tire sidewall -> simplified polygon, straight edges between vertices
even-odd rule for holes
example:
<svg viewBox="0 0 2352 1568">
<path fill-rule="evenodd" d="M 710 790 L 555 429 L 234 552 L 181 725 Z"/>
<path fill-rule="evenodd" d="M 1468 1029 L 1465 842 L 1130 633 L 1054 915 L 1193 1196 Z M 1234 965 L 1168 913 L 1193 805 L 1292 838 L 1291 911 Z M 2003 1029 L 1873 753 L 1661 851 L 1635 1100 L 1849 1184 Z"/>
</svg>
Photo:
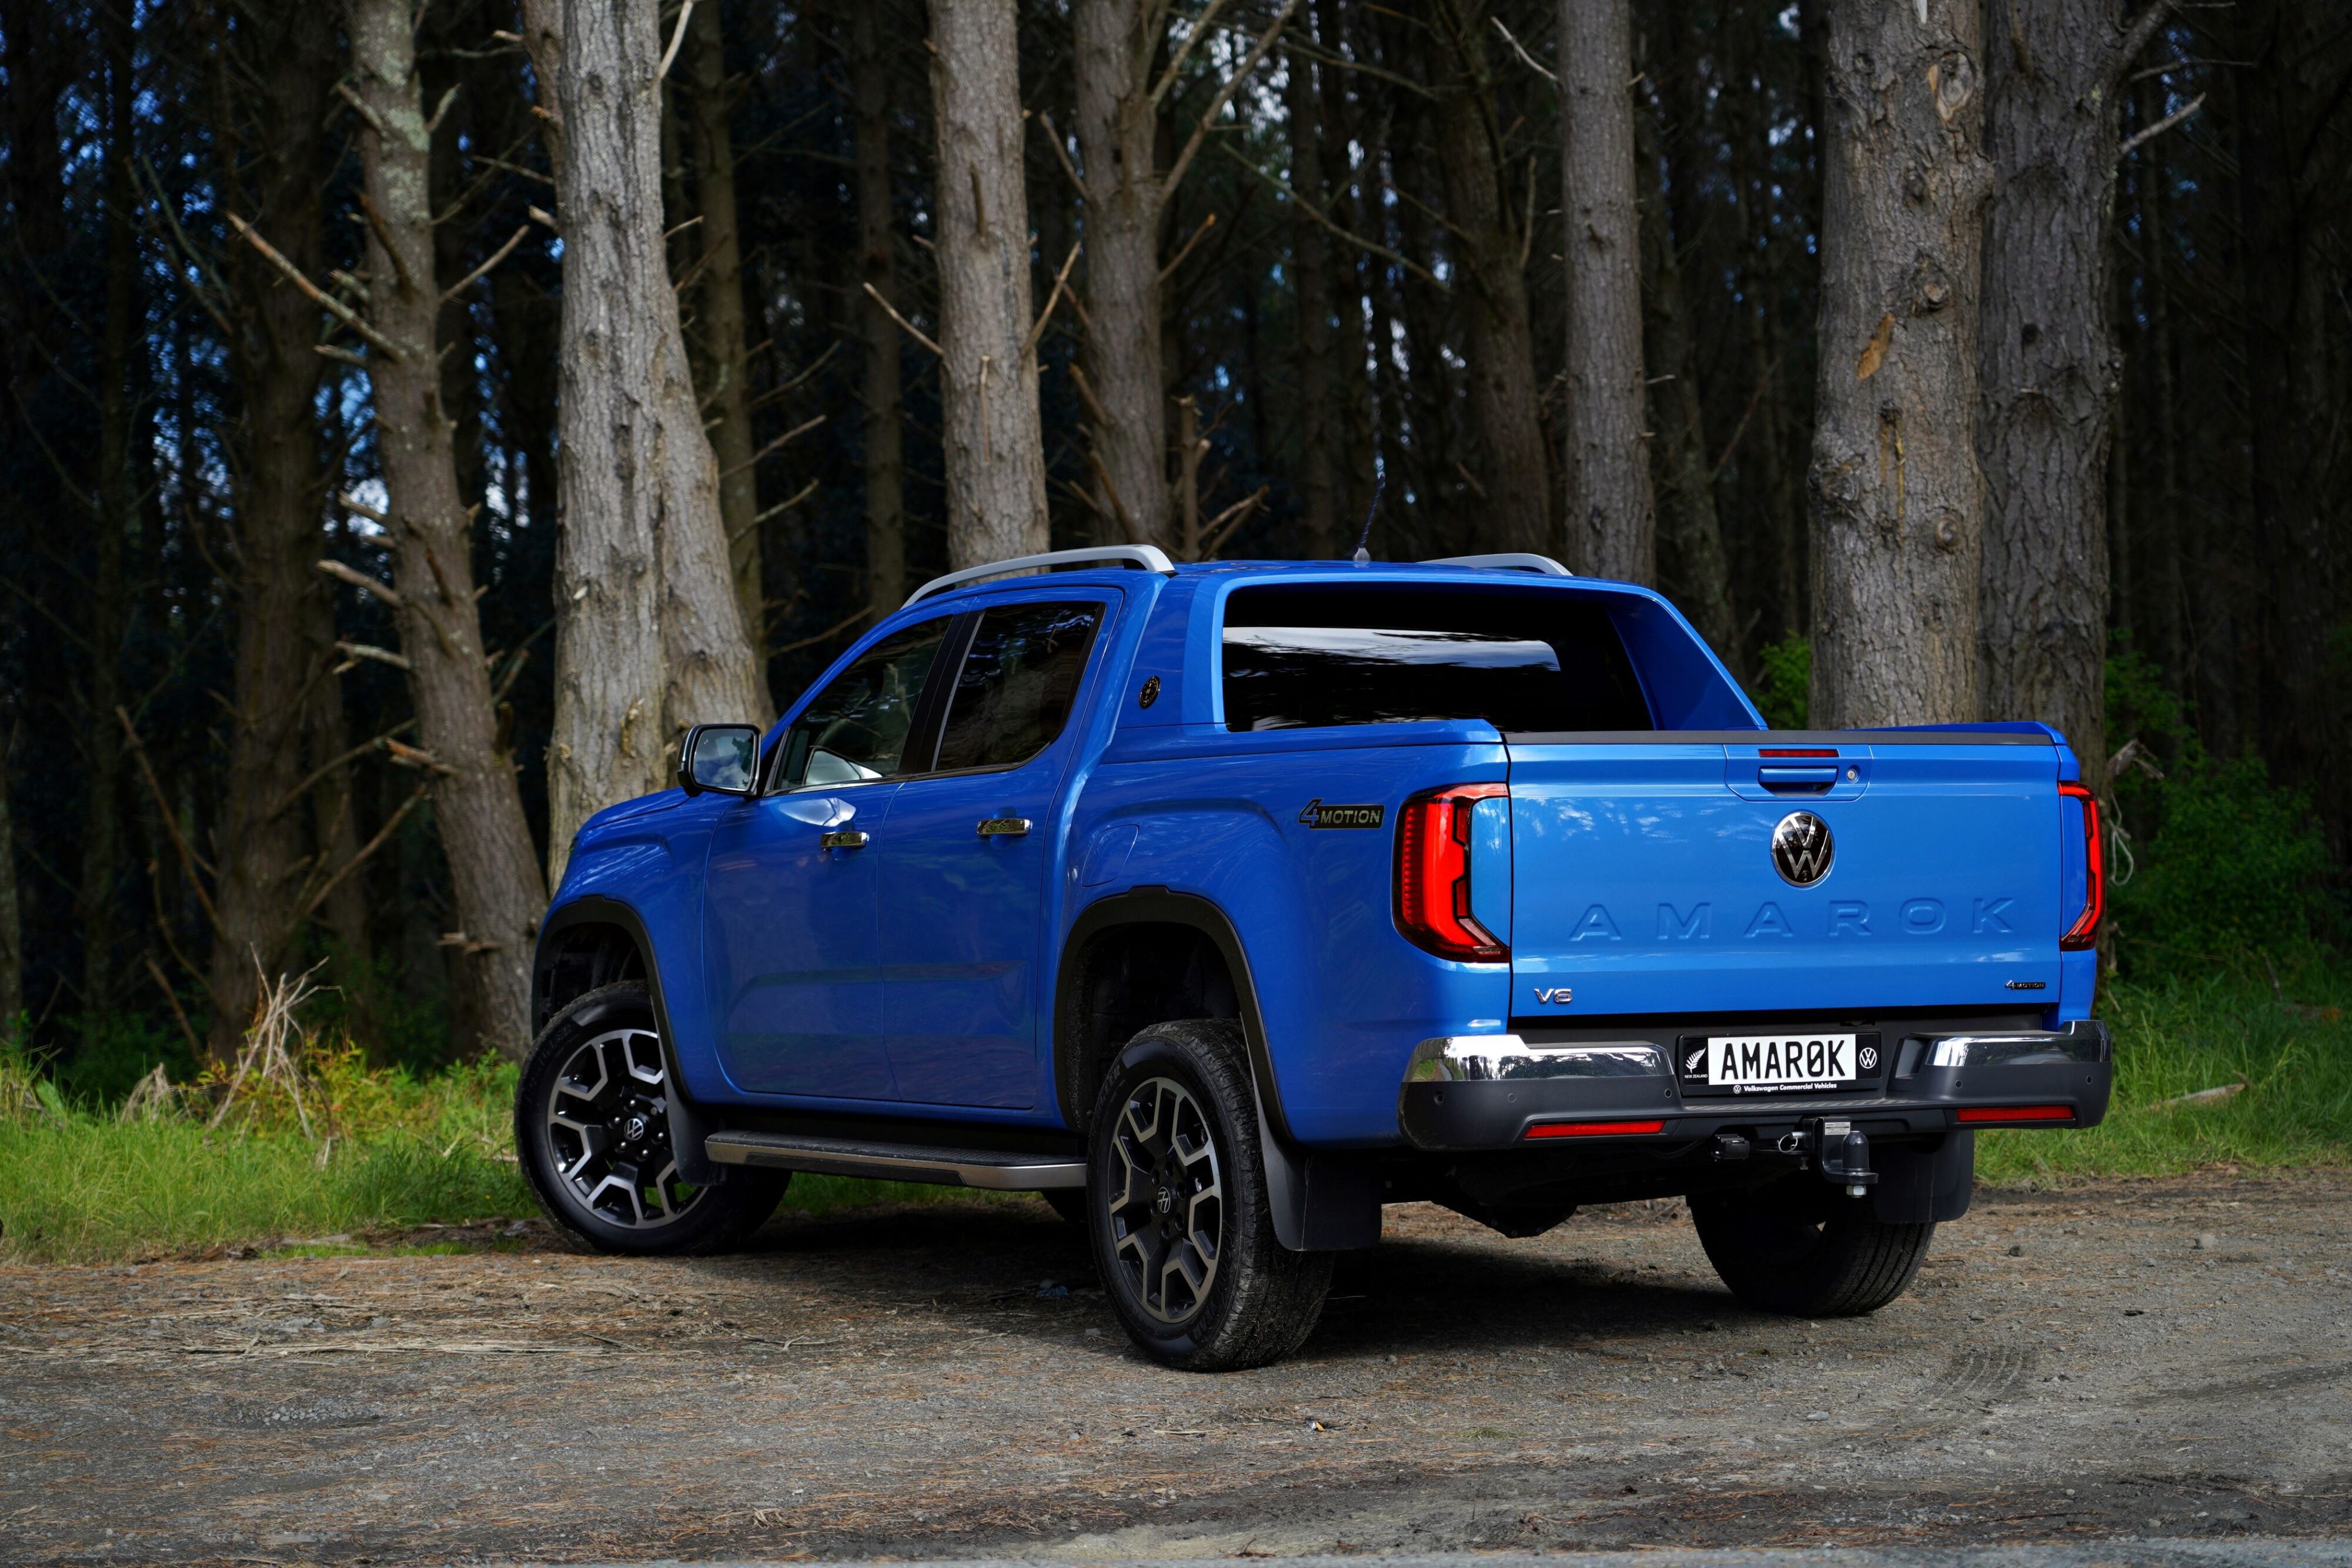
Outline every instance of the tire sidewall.
<svg viewBox="0 0 2352 1568">
<path fill-rule="evenodd" d="M 1242 1130 L 1234 1124 L 1234 1108 L 1213 1081 L 1224 1075 L 1202 1070 L 1207 1048 L 1179 1027 L 1159 1026 L 1147 1030 L 1125 1049 L 1108 1071 L 1095 1104 L 1087 1146 L 1088 1239 L 1107 1295 L 1132 1339 L 1156 1359 L 1181 1366 L 1200 1354 L 1228 1311 L 1241 1271 L 1238 1249 L 1246 1246 L 1250 1211 L 1264 1205 L 1255 1158 L 1244 1159 Z M 1217 1273 L 1204 1303 L 1181 1326 L 1171 1326 L 1130 1298 L 1112 1233 L 1109 1196 L 1118 1166 L 1111 1147 L 1129 1093 L 1139 1081 L 1154 1077 L 1171 1078 L 1191 1093 L 1204 1113 L 1223 1185 Z"/>
</svg>

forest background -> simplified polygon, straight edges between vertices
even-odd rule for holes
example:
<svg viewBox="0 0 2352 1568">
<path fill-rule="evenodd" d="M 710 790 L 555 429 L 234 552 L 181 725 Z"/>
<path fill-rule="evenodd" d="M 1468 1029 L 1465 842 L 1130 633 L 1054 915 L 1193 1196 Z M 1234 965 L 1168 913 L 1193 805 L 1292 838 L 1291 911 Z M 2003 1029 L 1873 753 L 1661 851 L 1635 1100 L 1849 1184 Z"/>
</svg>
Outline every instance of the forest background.
<svg viewBox="0 0 2352 1568">
<path fill-rule="evenodd" d="M 561 848 L 585 810 L 657 782 L 679 718 L 770 716 L 925 577 L 1023 549 L 1151 539 L 1182 559 L 1342 556 L 1367 518 L 1380 559 L 1528 548 L 1662 588 L 1781 726 L 2035 716 L 2066 730 L 2106 794 L 2116 895 L 2104 947 L 2119 985 L 2229 985 L 2264 1021 L 2197 1003 L 2276 1075 L 2315 1048 L 2343 1101 L 2339 894 L 2352 828 L 2352 618 L 2343 612 L 2352 400 L 2352 21 L 2333 0 L 1988 0 L 1885 6 L 1862 0 L 931 0 L 593 5 L 584 0 L 0 0 L 0 299 L 8 399 L 0 469 L 0 1025 L 58 1103 L 116 1104 L 159 1063 L 176 1083 L 232 1058 L 268 984 L 321 964 L 308 1022 L 374 1069 L 420 1076 L 520 1045 L 515 988 Z M 688 606 L 630 656 L 608 589 L 633 548 Z M 591 668 L 643 672 L 644 692 L 588 690 Z"/>
</svg>

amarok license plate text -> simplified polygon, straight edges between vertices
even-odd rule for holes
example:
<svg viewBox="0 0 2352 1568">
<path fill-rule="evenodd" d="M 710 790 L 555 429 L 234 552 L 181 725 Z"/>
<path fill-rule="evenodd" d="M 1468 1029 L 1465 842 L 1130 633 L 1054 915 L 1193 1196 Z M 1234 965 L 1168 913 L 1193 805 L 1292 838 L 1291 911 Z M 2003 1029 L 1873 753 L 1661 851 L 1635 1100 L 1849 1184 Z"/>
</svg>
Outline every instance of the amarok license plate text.
<svg viewBox="0 0 2352 1568">
<path fill-rule="evenodd" d="M 1856 1076 L 1856 1038 L 1853 1033 L 1769 1036 L 1709 1037 L 1707 1043 L 1707 1082 L 1750 1092 L 1838 1087 L 1852 1082 Z"/>
</svg>

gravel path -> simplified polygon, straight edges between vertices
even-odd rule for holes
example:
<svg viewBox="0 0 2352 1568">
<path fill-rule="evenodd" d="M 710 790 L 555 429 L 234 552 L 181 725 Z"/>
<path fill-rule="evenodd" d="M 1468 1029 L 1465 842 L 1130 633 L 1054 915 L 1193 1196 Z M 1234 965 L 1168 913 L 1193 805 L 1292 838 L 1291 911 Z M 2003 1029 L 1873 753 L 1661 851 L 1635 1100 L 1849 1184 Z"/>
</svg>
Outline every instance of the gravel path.
<svg viewBox="0 0 2352 1568">
<path fill-rule="evenodd" d="M 1078 1239 L 1034 1202 L 967 1202 L 776 1221 L 749 1256 L 695 1262 L 625 1261 L 557 1250 L 535 1222 L 514 1252 L 0 1270 L 0 1563 L 158 1560 L 260 1563 L 811 1557 L 1124 1558 L 1648 1547 L 1883 1547 L 1930 1553 L 1991 1542 L 2177 1542 L 2184 1562 L 2345 1561 L 2352 1503 L 2352 1176 L 2218 1178 L 1981 1197 L 1969 1218 L 1945 1228 L 1914 1292 L 1871 1319 L 1808 1322 L 1746 1313 L 1717 1285 L 1677 1204 L 1591 1209 L 1540 1239 L 1510 1242 L 1428 1207 L 1391 1208 L 1382 1247 L 1343 1262 L 1323 1327 L 1294 1363 L 1223 1378 L 1170 1374 L 1134 1355 L 1094 1288 Z M 2237 1542 L 2242 1553 L 2197 1557 L 2198 1542 Z"/>
</svg>

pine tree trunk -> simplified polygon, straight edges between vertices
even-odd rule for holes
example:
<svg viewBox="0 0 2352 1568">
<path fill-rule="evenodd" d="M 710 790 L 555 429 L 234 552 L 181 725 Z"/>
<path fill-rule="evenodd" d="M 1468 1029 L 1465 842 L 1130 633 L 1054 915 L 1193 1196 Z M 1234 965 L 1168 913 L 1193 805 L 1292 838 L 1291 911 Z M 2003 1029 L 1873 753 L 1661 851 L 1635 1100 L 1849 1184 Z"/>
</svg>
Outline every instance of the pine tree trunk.
<svg viewBox="0 0 2352 1568">
<path fill-rule="evenodd" d="M 22 930 L 9 774 L 14 730 L 0 741 L 0 1041 L 22 1041 L 21 1027 L 25 1013 Z"/>
<path fill-rule="evenodd" d="M 1979 713 L 1979 607 L 1984 496 L 1973 442 L 1982 212 L 1990 173 L 1982 153 L 1979 15 L 1975 0 L 1924 0 L 1925 12 L 1874 0 L 1832 0 L 1829 4 L 1817 419 L 1809 488 L 1814 546 L 1812 722 L 1825 727 L 1969 721 Z"/>
<path fill-rule="evenodd" d="M 874 291 L 861 294 L 856 304 L 863 352 L 864 453 L 869 618 L 877 622 L 898 608 L 906 596 L 901 333 L 882 301 L 898 308 L 895 198 L 890 136 L 894 110 L 891 65 L 884 51 L 882 20 L 874 0 L 850 0 L 848 13 L 861 281 Z"/>
<path fill-rule="evenodd" d="M 1291 225 L 1292 265 L 1296 280 L 1298 471 L 1304 555 L 1314 559 L 1334 559 L 1339 550 L 1334 450 L 1339 439 L 1334 405 L 1331 249 L 1326 231 L 1317 223 L 1300 215 Z M 1322 98 L 1310 59 L 1295 52 L 1289 57 L 1285 96 L 1292 158 L 1291 182 L 1301 201 L 1321 209 L 1328 201 L 1324 172 Z"/>
<path fill-rule="evenodd" d="M 739 612 L 752 660 L 755 695 L 760 712 L 772 711 L 766 686 L 765 591 L 754 438 L 750 404 L 750 373 L 730 91 L 718 0 L 705 0 L 692 11 L 677 66 L 684 79 L 699 223 L 688 233 L 698 241 L 698 336 L 709 381 L 700 392 L 719 476 L 719 500 Z"/>
<path fill-rule="evenodd" d="M 1636 107 L 1636 152 L 1642 191 L 1640 226 L 1643 269 L 1643 342 L 1649 379 L 1648 400 L 1654 439 L 1650 444 L 1656 506 L 1658 583 L 1725 662 L 1736 668 L 1740 662 L 1738 618 L 1733 608 L 1727 561 L 1715 501 L 1697 379 L 1697 357 L 1667 208 L 1664 172 L 1652 110 L 1645 105 Z"/>
<path fill-rule="evenodd" d="M 218 1061 L 232 1060 L 251 1019 L 261 972 L 278 975 L 299 925 L 299 893 L 307 834 L 289 799 L 302 779 L 303 694 L 310 681 L 332 678 L 312 655 L 304 630 L 307 601 L 326 591 L 315 565 L 320 555 L 321 466 L 315 402 L 324 360 L 313 352 L 320 311 L 248 246 L 231 252 L 230 267 L 243 318 L 236 349 L 247 442 L 237 526 L 237 627 L 227 775 L 222 789 L 215 902 L 218 915 L 207 987 L 213 1010 L 206 1050 Z M 257 90 L 254 230 L 310 277 L 322 273 L 321 200 L 331 160 L 324 123 L 338 68 L 332 10 L 303 0 L 280 0 L 257 10 L 261 31 L 254 54 L 267 62 Z"/>
<path fill-rule="evenodd" d="M 1594 575 L 1646 584 L 1656 579 L 1656 528 L 1647 452 L 1639 262 L 1639 224 L 1634 184 L 1630 19 L 1626 0 L 1560 0 L 1558 57 L 1560 70 L 1567 342 L 1566 531 L 1570 566 Z"/>
<path fill-rule="evenodd" d="M 1986 490 L 1980 619 L 1985 716 L 2047 722 L 2070 737 L 2088 778 L 2105 785 L 2105 666 L 2110 569 L 2106 496 L 2111 435 L 2121 363 L 2109 322 L 2108 225 L 2112 215 L 2121 91 L 2117 0 L 1990 0 L 1984 136 L 1998 191 L 1986 211 L 1978 445 Z"/>
<path fill-rule="evenodd" d="M 519 1061 L 530 1049 L 530 963 L 546 892 L 520 803 L 512 757 L 500 748 L 474 591 L 468 512 L 462 501 L 438 368 L 439 287 L 436 277 L 429 141 L 415 72 L 408 0 L 351 0 L 349 21 L 357 95 L 370 127 L 361 134 L 366 194 L 376 216 L 368 245 L 371 323 L 393 349 L 373 352 L 369 373 L 400 601 L 398 615 L 420 739 L 435 759 L 433 804 L 462 929 L 443 938 L 459 949 L 460 1014 L 476 1019 L 487 1044 Z"/>
<path fill-rule="evenodd" d="M 1160 248 L 1166 193 L 1157 165 L 1158 115 L 1148 89 L 1156 51 L 1144 34 L 1147 14 L 1156 22 L 1163 12 L 1139 0 L 1076 0 L 1071 8 L 1076 130 L 1082 161 L 1087 252 L 1083 286 L 1088 322 L 1082 344 L 1084 364 L 1101 414 L 1090 437 L 1111 491 L 1098 502 L 1120 520 L 1129 539 L 1177 550 L 1168 474 L 1167 380 L 1163 360 Z"/>
<path fill-rule="evenodd" d="M 134 343 L 143 335 L 135 318 L 136 197 L 131 183 L 132 22 L 126 10 L 103 11 L 108 140 L 103 186 L 105 231 L 104 311 L 98 369 L 99 433 L 92 571 L 84 604 L 90 664 L 85 716 L 84 832 L 77 913 L 83 940 L 82 1018 L 85 1040 L 93 1039 L 115 1009 L 115 948 L 121 927 L 115 905 L 122 867 L 121 800 L 125 742 L 115 710 L 122 700 L 121 659 L 129 614 L 124 551 L 138 519 L 133 453 L 135 405 L 130 382 Z"/>
<path fill-rule="evenodd" d="M 1446 183 L 1448 206 L 1465 272 L 1455 289 L 1464 321 L 1470 411 L 1479 469 L 1475 542 L 1486 550 L 1553 553 L 1559 549 L 1552 522 L 1551 486 L 1542 432 L 1522 256 L 1524 232 L 1502 190 L 1501 139 L 1491 117 L 1495 89 L 1487 66 L 1486 37 L 1492 27 L 1484 0 L 1449 0 L 1446 23 L 1455 71 L 1436 103 L 1436 147 Z M 1416 359 L 1437 360 L 1437 343 L 1415 340 Z"/>
<path fill-rule="evenodd" d="M 1019 96 L 1017 11 L 1012 0 L 931 0 L 933 99 L 938 147 L 935 227 L 940 296 L 940 343 L 950 565 L 958 569 L 1046 550 L 1049 537 L 1035 364 L 1026 346 L 1032 322 L 1031 264 Z"/>
<path fill-rule="evenodd" d="M 559 883 L 573 831 L 595 810 L 666 787 L 675 743 L 694 722 L 757 721 L 768 716 L 736 597 L 718 500 L 718 469 L 702 425 L 665 256 L 660 162 L 661 90 L 656 73 L 662 47 L 651 5 L 562 0 L 557 97 L 562 106 L 559 193 L 564 237 L 560 468 L 563 521 L 557 562 L 556 707 L 550 758 L 551 876 Z"/>
</svg>

